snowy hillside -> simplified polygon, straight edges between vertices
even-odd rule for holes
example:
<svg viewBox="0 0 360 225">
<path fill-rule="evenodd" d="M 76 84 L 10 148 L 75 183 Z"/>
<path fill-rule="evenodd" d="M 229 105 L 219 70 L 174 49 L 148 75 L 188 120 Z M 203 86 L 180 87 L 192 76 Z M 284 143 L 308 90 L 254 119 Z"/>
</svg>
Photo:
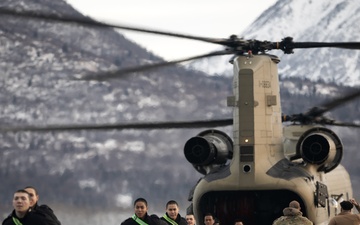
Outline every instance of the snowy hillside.
<svg viewBox="0 0 360 225">
<path fill-rule="evenodd" d="M 360 18 L 360 2 L 355 0 L 339 0 L 329 1 L 325 0 L 311 1 L 280 0 L 267 10 L 243 32 L 238 36 L 248 39 L 252 39 L 274 41 L 280 41 L 285 37 L 289 36 L 294 38 L 294 42 L 343 42 L 360 41 L 360 27 L 356 25 Z M 349 50 L 325 48 L 321 49 L 306 49 L 305 50 L 295 49 L 293 55 L 283 55 L 281 51 L 271 51 L 271 53 L 280 56 L 279 73 L 281 77 L 305 77 L 314 81 L 322 79 L 328 82 L 336 82 L 341 84 L 353 86 L 360 85 L 360 51 L 354 50 Z M 232 75 L 232 68 L 228 61 L 230 56 L 224 56 L 208 59 L 200 60 L 188 65 L 190 68 L 194 68 L 215 75 Z"/>
</svg>

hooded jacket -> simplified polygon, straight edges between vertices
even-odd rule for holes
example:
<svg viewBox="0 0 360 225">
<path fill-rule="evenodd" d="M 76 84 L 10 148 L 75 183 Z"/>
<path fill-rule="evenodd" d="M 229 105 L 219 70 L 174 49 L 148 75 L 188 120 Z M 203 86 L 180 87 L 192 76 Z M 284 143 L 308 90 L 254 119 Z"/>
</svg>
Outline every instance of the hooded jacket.
<svg viewBox="0 0 360 225">
<path fill-rule="evenodd" d="M 284 216 L 282 216 L 274 221 L 273 224 L 274 225 L 313 225 L 313 223 L 307 218 L 303 216 L 302 217 L 302 212 L 298 209 L 296 208 L 288 207 L 283 210 L 283 212 Z"/>
<path fill-rule="evenodd" d="M 44 216 L 48 219 L 53 221 L 56 225 L 61 225 L 61 223 L 56 216 L 53 211 L 49 206 L 45 205 L 40 205 L 40 207 L 37 203 L 32 207 L 32 211 L 34 211 L 38 213 L 38 214 L 42 214 Z"/>
</svg>

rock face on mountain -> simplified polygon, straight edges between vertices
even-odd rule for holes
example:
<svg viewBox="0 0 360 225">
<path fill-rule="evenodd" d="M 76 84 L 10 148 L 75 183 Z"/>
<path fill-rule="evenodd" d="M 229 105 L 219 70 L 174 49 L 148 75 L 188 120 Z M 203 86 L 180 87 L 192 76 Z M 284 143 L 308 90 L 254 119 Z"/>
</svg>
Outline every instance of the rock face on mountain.
<svg viewBox="0 0 360 225">
<path fill-rule="evenodd" d="M 247 39 L 256 39 L 262 41 L 280 41 L 286 37 L 293 37 L 294 42 L 351 42 L 360 40 L 360 27 L 355 25 L 360 19 L 360 4 L 355 0 L 335 0 L 330 2 L 325 0 L 311 1 L 280 0 L 263 13 L 246 29 L 238 36 Z M 281 62 L 279 65 L 279 72 L 282 78 L 287 77 L 298 77 L 307 78 L 313 81 L 322 80 L 329 82 L 334 82 L 345 85 L 356 86 L 360 86 L 360 51 L 331 48 L 317 48 L 313 49 L 295 49 L 294 54 L 288 55 L 283 55 L 281 51 L 275 50 L 270 52 L 281 57 Z M 224 56 L 221 60 L 210 58 L 196 61 L 189 66 L 193 68 L 212 74 L 225 75 L 231 75 L 231 68 L 227 67 L 226 63 L 229 57 Z"/>
<path fill-rule="evenodd" d="M 150 63 L 160 62 L 162 59 L 148 52 L 112 29 L 51 22 L 46 20 L 25 19 L 0 15 L 0 126 L 44 125 L 53 124 L 92 124 L 163 121 L 201 120 L 232 117 L 232 109 L 226 106 L 226 97 L 232 95 L 232 81 L 230 77 L 217 77 L 178 66 L 127 75 L 107 81 L 88 81 L 74 79 L 85 75 Z M 0 202 L 8 202 L 14 190 L 31 184 L 38 188 L 42 199 L 46 202 L 85 208 L 129 208 L 135 198 L 142 196 L 149 200 L 153 208 L 162 210 L 168 199 L 176 199 L 186 209 L 188 193 L 200 176 L 186 160 L 183 154 L 184 143 L 204 129 L 169 129 L 165 130 L 125 130 L 46 132 L 9 132 L 0 134 Z M 304 78 L 283 75 L 281 86 L 283 111 L 289 114 L 301 112 L 346 91 L 349 87 L 321 81 L 314 82 Z M 7 0 L 0 3 L 4 7 L 54 13 L 65 16 L 82 16 L 63 1 L 37 0 Z M 345 149 L 344 163 L 354 177 L 357 185 L 359 178 L 355 172 L 357 168 L 350 161 L 360 157 L 354 137 L 359 137 L 359 131 L 346 128 L 335 128 L 344 141 Z M 360 103 L 356 101 L 332 112 L 331 116 L 351 122 L 357 121 Z M 274 7 L 285 10 L 295 3 L 288 1 L 280 1 Z M 231 126 L 219 129 L 231 135 Z M 254 24 L 260 29 L 260 22 Z M 272 8 L 264 13 L 270 14 Z"/>
</svg>

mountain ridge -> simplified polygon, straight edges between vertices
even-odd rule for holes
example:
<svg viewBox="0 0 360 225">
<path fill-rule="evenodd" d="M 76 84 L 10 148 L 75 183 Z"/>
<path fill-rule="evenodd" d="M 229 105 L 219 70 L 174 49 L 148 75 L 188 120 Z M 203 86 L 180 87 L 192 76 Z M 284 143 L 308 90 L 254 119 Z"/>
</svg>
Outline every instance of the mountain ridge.
<svg viewBox="0 0 360 225">
<path fill-rule="evenodd" d="M 261 41 L 265 40 L 274 42 L 279 41 L 286 37 L 293 37 L 295 42 L 351 42 L 360 40 L 360 28 L 354 25 L 360 18 L 360 5 L 357 1 L 351 0 L 338 0 L 330 2 L 325 0 L 315 1 L 278 0 L 275 4 L 260 15 L 250 26 L 240 33 L 239 37 L 247 39 L 257 39 Z M 303 77 L 315 81 L 321 79 L 327 82 L 336 82 L 340 84 L 351 86 L 360 86 L 360 53 L 356 50 L 350 50 L 330 48 L 314 48 L 312 49 L 294 49 L 294 54 L 286 55 L 279 51 L 270 51 L 270 53 L 280 57 L 279 71 L 280 77 Z M 214 75 L 231 75 L 231 69 L 225 65 L 229 57 L 222 56 L 216 59 L 204 59 L 188 64 L 188 68 L 196 69 Z"/>
</svg>

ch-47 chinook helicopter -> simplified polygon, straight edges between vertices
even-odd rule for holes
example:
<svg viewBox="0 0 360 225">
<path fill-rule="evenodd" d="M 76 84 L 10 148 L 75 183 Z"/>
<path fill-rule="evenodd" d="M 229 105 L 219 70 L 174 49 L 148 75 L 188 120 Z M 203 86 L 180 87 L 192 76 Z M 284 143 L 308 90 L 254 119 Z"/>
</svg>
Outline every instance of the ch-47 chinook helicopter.
<svg viewBox="0 0 360 225">
<path fill-rule="evenodd" d="M 87 19 L 65 18 L 53 15 L 25 12 L 17 12 L 1 9 L 0 13 L 14 16 L 109 27 L 171 36 L 213 43 L 227 47 L 223 50 L 185 59 L 113 71 L 105 74 L 87 76 L 82 79 L 102 80 L 116 77 L 125 73 L 138 72 L 200 58 L 227 54 L 234 55 L 231 61 L 233 65 L 233 95 L 226 98 L 228 106 L 233 108 L 233 118 L 214 121 L 164 122 L 85 126 L 57 125 L 41 127 L 37 126 L 0 128 L 4 131 L 28 130 L 33 131 L 88 129 L 153 129 L 220 126 L 233 125 L 233 137 L 217 129 L 206 130 L 189 139 L 184 146 L 185 157 L 203 176 L 190 193 L 189 198 L 191 205 L 187 210 L 194 213 L 198 224 L 203 224 L 204 213 L 211 212 L 224 224 L 232 224 L 236 218 L 242 219 L 246 225 L 271 224 L 278 217 L 282 215 L 282 210 L 294 199 L 300 203 L 303 214 L 316 224 L 326 224 L 339 210 L 336 205 L 340 199 L 350 199 L 353 195 L 349 174 L 340 163 L 343 155 L 343 146 L 339 136 L 324 125 L 360 127 L 356 124 L 336 122 L 323 116 L 324 113 L 360 96 L 359 90 L 327 103 L 303 113 L 286 116 L 281 113 L 279 82 L 277 65 L 280 61 L 278 57 L 266 52 L 278 49 L 287 54 L 293 53 L 294 48 L 311 48 L 330 47 L 360 50 L 360 42 L 343 43 L 293 42 L 292 38 L 288 37 L 279 42 L 247 40 L 234 36 L 224 39 L 215 39 L 106 24 Z"/>
</svg>

